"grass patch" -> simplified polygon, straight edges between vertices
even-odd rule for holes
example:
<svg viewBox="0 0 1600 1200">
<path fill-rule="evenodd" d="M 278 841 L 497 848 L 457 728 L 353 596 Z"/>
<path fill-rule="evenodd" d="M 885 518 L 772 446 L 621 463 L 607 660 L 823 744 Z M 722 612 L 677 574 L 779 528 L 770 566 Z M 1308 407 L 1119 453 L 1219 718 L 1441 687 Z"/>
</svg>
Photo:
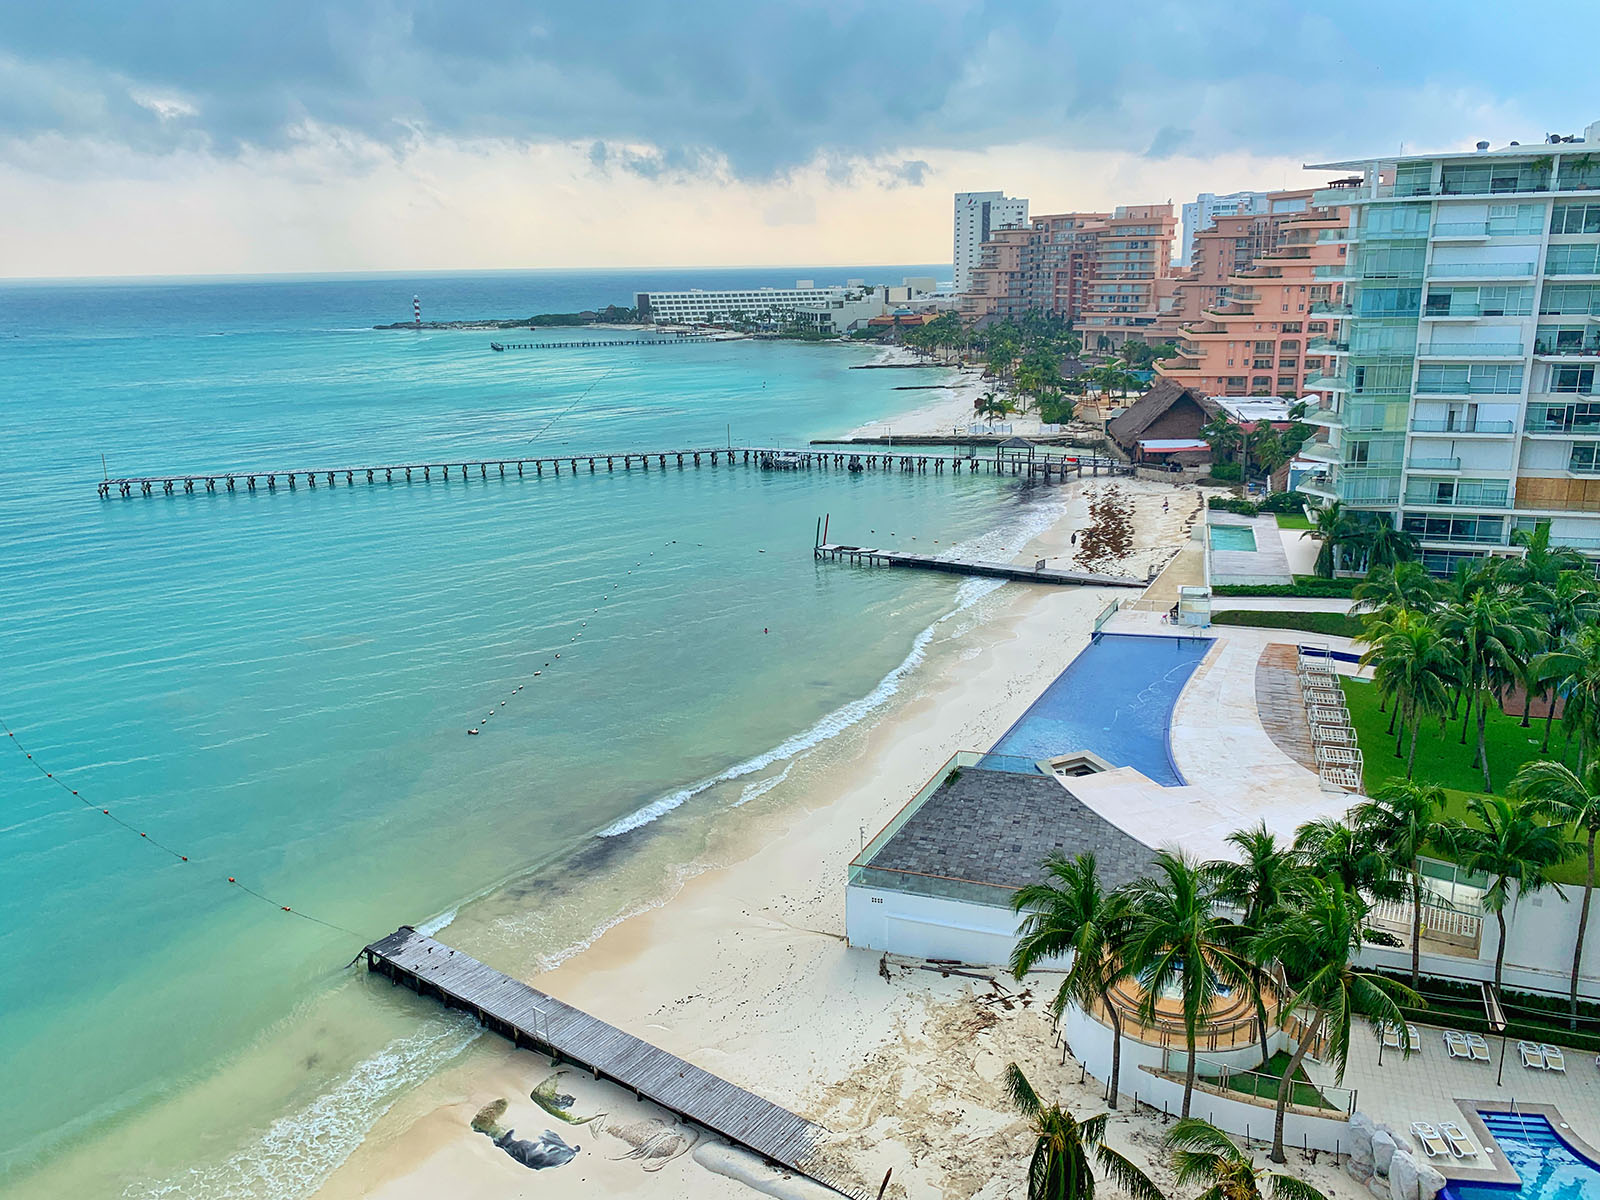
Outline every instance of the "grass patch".
<svg viewBox="0 0 1600 1200">
<path fill-rule="evenodd" d="M 1271 1056 L 1267 1073 L 1238 1073 L 1229 1075 L 1226 1086 L 1228 1090 L 1276 1102 L 1283 1071 L 1289 1066 L 1290 1054 L 1280 1051 Z M 1334 1110 L 1335 1108 L 1309 1080 L 1302 1068 L 1297 1070 L 1291 1089 L 1291 1104 L 1307 1107 Z"/>
<path fill-rule="evenodd" d="M 1212 589 L 1213 595 L 1222 596 L 1297 597 L 1304 598 L 1349 598 L 1354 587 L 1364 581 L 1356 578 L 1324 579 L 1316 576 L 1296 575 L 1291 585 L 1215 585 Z"/>
<path fill-rule="evenodd" d="M 1460 743 L 1460 715 L 1441 734 L 1436 720 L 1424 722 L 1419 733 L 1413 778 L 1437 784 L 1447 790 L 1448 815 L 1465 819 L 1469 797 L 1483 793 L 1481 770 L 1473 765 L 1476 746 L 1476 717 L 1471 721 L 1465 746 Z M 1404 779 L 1406 744 L 1401 745 L 1401 757 L 1394 756 L 1396 738 L 1386 732 L 1390 714 L 1379 711 L 1380 696 L 1375 685 L 1343 676 L 1341 682 L 1364 762 L 1364 790 L 1369 796 L 1389 782 Z M 1526 730 L 1520 726 L 1521 714 L 1508 714 L 1492 706 L 1486 724 L 1486 750 L 1495 791 L 1502 795 L 1522 764 L 1544 757 L 1559 761 L 1564 737 L 1558 721 L 1553 731 L 1548 755 L 1539 753 L 1544 734 L 1544 721 L 1535 719 Z M 1553 879 L 1562 884 L 1582 884 L 1585 868 L 1581 858 L 1575 858 L 1552 871 Z M 1575 751 L 1569 753 L 1567 765 L 1575 767 Z"/>
<path fill-rule="evenodd" d="M 1303 530 L 1309 530 L 1313 528 L 1311 521 L 1302 513 L 1278 513 L 1275 518 L 1280 529 Z"/>
<path fill-rule="evenodd" d="M 1330 636 L 1357 637 L 1362 631 L 1361 620 L 1337 613 L 1241 610 L 1223 610 L 1212 613 L 1211 619 L 1214 624 L 1293 630 Z"/>
</svg>

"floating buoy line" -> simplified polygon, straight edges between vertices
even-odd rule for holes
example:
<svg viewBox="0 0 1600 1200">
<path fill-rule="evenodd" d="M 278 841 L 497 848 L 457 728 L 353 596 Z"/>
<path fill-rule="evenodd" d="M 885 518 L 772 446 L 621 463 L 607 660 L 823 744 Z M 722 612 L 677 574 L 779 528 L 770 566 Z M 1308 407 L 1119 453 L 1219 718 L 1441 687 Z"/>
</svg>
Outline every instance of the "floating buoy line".
<svg viewBox="0 0 1600 1200">
<path fill-rule="evenodd" d="M 75 799 L 86 808 L 112 822 L 123 830 L 182 864 L 191 864 L 190 857 L 115 813 L 111 808 L 91 800 L 43 765 L 22 743 L 8 724 L 0 717 L 0 731 L 4 732 L 10 745 L 14 746 L 42 776 Z M 287 914 L 359 938 L 363 936 L 355 931 L 292 907 L 243 883 L 236 876 L 228 875 L 225 884 Z"/>
</svg>

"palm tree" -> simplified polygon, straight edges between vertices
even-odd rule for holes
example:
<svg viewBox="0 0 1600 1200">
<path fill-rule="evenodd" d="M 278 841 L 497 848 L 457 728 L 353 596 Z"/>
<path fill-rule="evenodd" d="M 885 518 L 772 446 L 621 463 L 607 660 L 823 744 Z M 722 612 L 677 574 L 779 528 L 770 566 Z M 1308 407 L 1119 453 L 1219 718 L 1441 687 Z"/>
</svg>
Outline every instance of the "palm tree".
<svg viewBox="0 0 1600 1200">
<path fill-rule="evenodd" d="M 1266 933 L 1253 940 L 1252 949 L 1259 961 L 1280 963 L 1293 991 L 1281 1004 L 1280 1015 L 1285 1022 L 1298 1010 L 1311 1010 L 1281 1078 L 1277 1097 L 1272 1162 L 1284 1163 L 1283 1129 L 1295 1077 L 1312 1043 L 1324 1042 L 1323 1060 L 1334 1067 L 1336 1079 L 1342 1079 L 1348 1059 L 1353 1020 L 1358 1014 L 1371 1018 L 1375 1031 L 1381 1023 L 1403 1024 L 1400 1003 L 1417 1004 L 1421 999 L 1415 991 L 1372 972 L 1357 970 L 1350 961 L 1361 948 L 1367 910 L 1360 896 L 1347 890 L 1337 881 L 1310 880 L 1294 903 L 1282 906 L 1273 913 Z"/>
<path fill-rule="evenodd" d="M 1341 544 L 1352 539 L 1357 534 L 1357 522 L 1339 501 L 1333 501 L 1313 513 L 1313 533 L 1320 541 L 1319 552 L 1314 567 L 1314 574 L 1324 578 L 1332 578 L 1338 562 L 1337 550 Z"/>
<path fill-rule="evenodd" d="M 1323 1194 L 1311 1185 L 1293 1176 L 1260 1168 L 1222 1131 L 1203 1119 L 1180 1119 L 1165 1135 L 1164 1144 L 1172 1153 L 1178 1186 L 1206 1185 L 1195 1200 L 1265 1200 L 1265 1192 L 1270 1192 L 1272 1200 L 1326 1200 Z"/>
<path fill-rule="evenodd" d="M 1600 831 L 1600 762 L 1590 762 L 1581 777 L 1559 763 L 1540 761 L 1525 764 L 1511 784 L 1512 794 L 1537 804 L 1544 812 L 1565 824 L 1573 826 L 1583 835 L 1586 858 L 1585 879 L 1571 970 L 1569 999 L 1572 1028 L 1576 1028 L 1578 1009 L 1578 986 L 1595 879 L 1596 844 Z"/>
<path fill-rule="evenodd" d="M 1356 522 L 1345 540 L 1350 547 L 1359 551 L 1369 568 L 1384 566 L 1391 567 L 1398 563 L 1416 559 L 1419 549 L 1419 539 L 1414 535 L 1403 531 L 1387 516 L 1378 515 Z"/>
<path fill-rule="evenodd" d="M 1148 1176 L 1124 1156 L 1104 1144 L 1107 1113 L 1080 1122 L 1057 1104 L 1045 1105 L 1015 1062 L 1007 1065 L 1003 1083 L 1011 1103 L 1032 1123 L 1036 1142 L 1028 1168 L 1027 1200 L 1094 1200 L 1096 1181 L 1092 1168 L 1090 1151 L 1104 1174 L 1134 1200 L 1165 1200 Z"/>
<path fill-rule="evenodd" d="M 1580 554 L 1568 547 L 1552 546 L 1550 520 L 1538 521 L 1533 531 L 1515 530 L 1512 534 L 1512 543 L 1525 548 L 1522 558 L 1508 561 L 1504 569 L 1509 578 L 1524 585 L 1534 584 L 1551 587 L 1563 573 L 1583 571 L 1585 564 Z"/>
<path fill-rule="evenodd" d="M 1576 735 L 1579 745 L 1578 769 L 1581 773 L 1592 756 L 1600 737 L 1600 629 L 1590 626 L 1580 629 L 1562 645 L 1540 656 L 1536 670 L 1539 677 L 1552 686 L 1563 702 L 1563 723 L 1570 735 Z"/>
<path fill-rule="evenodd" d="M 1292 847 L 1281 846 L 1263 821 L 1251 829 L 1234 831 L 1225 839 L 1240 851 L 1240 861 L 1217 861 L 1206 864 L 1205 869 L 1210 872 L 1219 899 L 1242 910 L 1241 925 L 1252 934 L 1262 933 L 1267 914 L 1286 901 L 1303 879 L 1304 871 Z M 1258 987 L 1255 998 L 1263 1070 L 1270 1064 L 1265 1002 Z"/>
<path fill-rule="evenodd" d="M 1466 872 L 1488 876 L 1491 882 L 1483 897 L 1483 908 L 1496 916 L 1499 935 L 1495 961 L 1494 982 L 1497 991 L 1501 988 L 1506 936 L 1505 906 L 1509 901 L 1550 887 L 1562 894 L 1550 877 L 1549 870 L 1569 857 L 1576 847 L 1560 830 L 1538 821 L 1543 809 L 1532 802 L 1493 796 L 1471 796 L 1466 807 L 1477 825 L 1455 820 L 1445 823 L 1439 841 L 1455 855 L 1458 866 Z"/>
<path fill-rule="evenodd" d="M 1453 644 L 1443 638 L 1431 618 L 1402 609 L 1386 624 L 1373 622 L 1366 635 L 1371 645 L 1361 658 L 1361 665 L 1373 667 L 1375 684 L 1385 696 L 1394 697 L 1401 738 L 1410 727 L 1406 780 L 1412 776 L 1421 718 L 1426 714 L 1438 714 L 1442 728 L 1451 688 L 1459 677 L 1460 665 Z M 1397 737 L 1395 756 L 1400 755 L 1400 742 Z"/>
<path fill-rule="evenodd" d="M 1113 1053 L 1108 1085 L 1108 1107 L 1117 1109 L 1122 1031 L 1122 1017 L 1113 994 L 1118 984 L 1127 979 L 1126 946 L 1128 935 L 1128 907 L 1124 893 L 1103 891 L 1099 882 L 1094 854 L 1084 853 L 1070 860 L 1061 855 L 1052 855 L 1042 866 L 1049 880 L 1024 886 L 1011 899 L 1014 912 L 1029 914 L 1020 925 L 1009 967 L 1019 980 L 1040 961 L 1072 954 L 1071 966 L 1052 1003 L 1051 1012 L 1059 1019 L 1070 1002 L 1090 1011 L 1101 1005 L 1108 1016 L 1113 1035 Z"/>
<path fill-rule="evenodd" d="M 1393 782 L 1353 810 L 1351 820 L 1406 877 L 1406 892 L 1412 904 L 1412 942 L 1411 987 L 1418 987 L 1420 971 L 1420 943 L 1425 889 L 1422 880 L 1420 859 L 1425 850 L 1442 832 L 1446 797 L 1442 787 L 1411 782 Z"/>
<path fill-rule="evenodd" d="M 1235 453 L 1244 442 L 1244 434 L 1240 427 L 1224 414 L 1220 414 L 1201 429 L 1201 436 L 1209 445 L 1214 457 L 1224 462 L 1232 462 Z"/>
<path fill-rule="evenodd" d="M 1530 641 L 1530 631 L 1536 627 L 1537 617 L 1513 590 L 1501 583 L 1476 589 L 1464 603 L 1449 606 L 1441 617 L 1441 629 L 1455 642 L 1462 666 L 1467 711 L 1463 720 L 1462 741 L 1475 704 L 1477 709 L 1477 763 L 1481 769 L 1486 793 L 1494 790 L 1486 749 L 1486 725 L 1488 704 L 1519 674 L 1519 663 Z"/>
<path fill-rule="evenodd" d="M 1350 610 L 1352 614 L 1366 613 L 1381 617 L 1391 616 L 1398 611 L 1429 613 L 1438 606 L 1440 586 L 1418 562 L 1405 561 L 1390 565 L 1376 566 L 1352 592 L 1354 603 Z"/>
<path fill-rule="evenodd" d="M 1337 817 L 1324 817 L 1303 824 L 1296 830 L 1295 851 L 1305 869 L 1319 878 L 1338 880 L 1347 891 L 1364 893 L 1380 899 L 1393 898 L 1395 894 L 1386 860 L 1365 832 Z"/>
<path fill-rule="evenodd" d="M 1219 897 L 1210 874 L 1181 851 L 1160 850 L 1155 856 L 1155 876 L 1138 879 L 1127 887 L 1132 908 L 1129 963 L 1143 990 L 1140 1014 L 1146 1024 L 1155 1025 L 1158 998 L 1175 987 L 1179 990 L 1187 1051 L 1186 1074 L 1181 1116 L 1189 1115 L 1196 1074 L 1196 1045 L 1198 1028 L 1225 987 L 1232 986 L 1255 992 L 1256 974 L 1238 950 L 1244 931 L 1219 913 Z"/>
<path fill-rule="evenodd" d="M 1546 647 L 1558 650 L 1581 630 L 1600 621 L 1600 600 L 1592 580 L 1577 572 L 1563 572 L 1550 584 L 1539 586 L 1532 601 L 1533 607 L 1545 618 Z M 1548 665 L 1547 656 L 1542 655 L 1535 661 L 1532 673 L 1536 686 L 1542 687 L 1547 701 L 1544 736 L 1540 753 L 1547 753 L 1555 708 L 1555 692 L 1546 673 Z"/>
</svg>

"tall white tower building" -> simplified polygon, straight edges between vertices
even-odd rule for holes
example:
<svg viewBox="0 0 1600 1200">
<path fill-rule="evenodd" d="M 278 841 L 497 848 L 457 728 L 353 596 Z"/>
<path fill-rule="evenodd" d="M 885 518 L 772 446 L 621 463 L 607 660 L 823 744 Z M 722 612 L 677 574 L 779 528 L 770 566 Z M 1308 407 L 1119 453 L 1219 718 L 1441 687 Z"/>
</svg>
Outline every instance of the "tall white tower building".
<svg viewBox="0 0 1600 1200">
<path fill-rule="evenodd" d="M 971 269 L 979 263 L 981 244 L 990 239 L 991 230 L 1024 226 L 1028 220 L 1028 200 L 1024 198 L 1009 198 L 999 191 L 957 193 L 954 197 L 954 291 L 963 292 L 969 287 Z"/>
</svg>

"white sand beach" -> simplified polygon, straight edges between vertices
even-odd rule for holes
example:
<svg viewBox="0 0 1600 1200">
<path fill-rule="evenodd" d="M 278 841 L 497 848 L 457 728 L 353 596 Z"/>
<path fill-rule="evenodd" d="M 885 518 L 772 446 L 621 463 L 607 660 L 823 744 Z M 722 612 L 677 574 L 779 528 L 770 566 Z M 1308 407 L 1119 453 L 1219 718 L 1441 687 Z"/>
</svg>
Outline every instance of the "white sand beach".
<svg viewBox="0 0 1600 1200">
<path fill-rule="evenodd" d="M 792 801 L 763 815 L 730 817 L 716 867 L 691 879 L 665 903 L 614 926 L 583 951 L 530 983 L 820 1123 L 833 1133 L 827 1154 L 841 1174 L 872 1194 L 892 1167 L 891 1197 L 1015 1195 L 1030 1145 L 1025 1127 L 1005 1104 L 998 1081 L 1007 1062 L 1018 1061 L 1040 1089 L 1065 1096 L 1079 1112 L 1099 1111 L 1097 1090 L 1053 1047 L 1043 1005 L 1052 977 L 991 983 L 897 962 L 883 978 L 877 953 L 849 949 L 844 940 L 844 869 L 860 847 L 954 751 L 991 745 L 1085 644 L 1109 590 L 1006 588 L 994 594 L 986 619 L 966 631 L 941 631 L 897 705 L 808 778 Z M 471 1056 L 404 1096 L 318 1193 L 325 1200 L 370 1197 L 750 1196 L 751 1188 L 702 1166 L 710 1136 L 681 1126 L 623 1090 L 568 1068 L 555 1089 L 573 1096 L 572 1115 L 607 1115 L 587 1125 L 565 1125 L 531 1102 L 528 1093 L 552 1074 L 549 1060 L 486 1036 Z M 1201 499 L 1198 490 L 1118 479 L 1135 503 L 1138 548 L 1123 569 L 1141 577 L 1174 554 Z M 530 1172 L 468 1126 L 475 1112 L 501 1097 L 510 1102 L 502 1122 L 527 1139 L 551 1128 L 581 1151 L 565 1166 Z M 1083 524 L 1091 480 L 1076 485 L 1065 515 L 1024 550 L 1024 558 L 1068 556 L 1070 532 Z M 1144 1121 L 1120 1122 L 1113 1139 L 1147 1158 L 1156 1133 Z"/>
</svg>

